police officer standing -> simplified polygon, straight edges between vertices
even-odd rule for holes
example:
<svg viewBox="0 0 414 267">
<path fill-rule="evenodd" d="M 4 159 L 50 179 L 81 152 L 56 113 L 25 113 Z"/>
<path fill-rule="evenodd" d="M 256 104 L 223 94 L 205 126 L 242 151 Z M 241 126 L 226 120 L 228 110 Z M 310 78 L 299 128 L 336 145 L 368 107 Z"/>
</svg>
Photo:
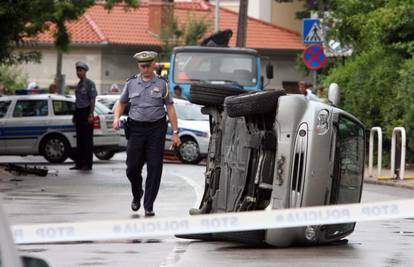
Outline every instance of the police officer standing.
<svg viewBox="0 0 414 267">
<path fill-rule="evenodd" d="M 166 132 L 167 128 L 166 116 L 166 112 L 173 129 L 172 141 L 175 146 L 180 145 L 180 140 L 178 136 L 178 131 L 177 120 L 172 97 L 169 93 L 168 86 L 165 80 L 161 79 L 154 72 L 156 66 L 154 61 L 158 54 L 151 51 L 143 51 L 134 56 L 138 62 L 139 74 L 135 75 L 128 80 L 120 97 L 119 102 L 116 107 L 113 126 L 116 130 L 120 128 L 120 117 L 124 110 L 128 102 L 130 102 L 130 108 L 126 125 L 125 130 L 128 137 L 127 154 L 127 167 L 126 174 L 131 184 L 133 199 L 131 206 L 132 211 L 137 211 L 141 205 L 140 201 L 143 194 L 142 183 L 142 169 L 144 164 L 147 163 L 147 176 L 145 184 L 145 192 L 143 205 L 145 210 L 145 216 L 154 216 L 153 204 L 156 198 L 159 188 L 162 174 L 163 156 Z"/>
<path fill-rule="evenodd" d="M 80 80 L 76 87 L 75 96 L 76 94 L 76 107 L 73 120 L 76 127 L 77 151 L 75 159 L 75 166 L 69 169 L 92 170 L 93 150 L 93 117 L 95 106 L 95 99 L 97 95 L 96 87 L 94 82 L 86 77 L 86 73 L 89 69 L 88 65 L 82 62 L 76 62 L 76 74 Z"/>
</svg>

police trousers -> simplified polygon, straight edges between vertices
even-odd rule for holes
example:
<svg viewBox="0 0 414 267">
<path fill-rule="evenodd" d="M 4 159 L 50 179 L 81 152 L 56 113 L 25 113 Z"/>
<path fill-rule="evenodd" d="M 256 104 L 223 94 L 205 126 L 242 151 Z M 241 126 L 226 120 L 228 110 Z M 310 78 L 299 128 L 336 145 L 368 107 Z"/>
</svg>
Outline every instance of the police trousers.
<svg viewBox="0 0 414 267">
<path fill-rule="evenodd" d="M 74 119 L 76 128 L 76 136 L 77 144 L 76 155 L 75 160 L 76 166 L 92 168 L 93 156 L 93 124 L 89 123 L 88 119 L 90 112 L 90 108 L 89 106 L 85 108 L 75 109 Z"/>
<path fill-rule="evenodd" d="M 127 146 L 127 158 L 126 162 L 127 166 L 126 174 L 131 184 L 132 193 L 134 198 L 140 200 L 143 194 L 142 183 L 143 180 L 142 173 L 143 164 L 147 163 L 147 175 L 145 183 L 144 208 L 147 211 L 153 211 L 153 204 L 157 196 L 159 190 L 163 165 L 163 157 L 165 141 L 165 137 L 167 129 L 167 125 L 165 117 L 155 122 L 139 122 L 129 119 L 128 122 L 130 129 L 130 134 Z"/>
</svg>

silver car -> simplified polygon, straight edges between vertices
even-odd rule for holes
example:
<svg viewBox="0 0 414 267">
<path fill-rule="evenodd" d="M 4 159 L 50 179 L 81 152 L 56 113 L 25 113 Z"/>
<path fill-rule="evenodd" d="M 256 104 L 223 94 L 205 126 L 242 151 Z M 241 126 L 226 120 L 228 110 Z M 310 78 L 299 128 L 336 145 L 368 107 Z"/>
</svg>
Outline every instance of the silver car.
<svg viewBox="0 0 414 267">
<path fill-rule="evenodd" d="M 364 125 L 352 115 L 332 105 L 306 100 L 303 95 L 286 95 L 283 90 L 273 90 L 227 97 L 224 102 L 224 106 L 211 106 L 206 108 L 212 119 L 213 125 L 206 170 L 205 192 L 200 207 L 189 212 L 194 215 L 200 214 L 264 210 L 271 210 L 341 204 L 360 202 L 363 182 L 365 131 Z M 255 231 L 193 235 L 185 235 L 180 237 L 206 239 L 224 239 L 244 242 L 252 244 L 264 244 L 282 247 L 298 244 L 310 245 L 327 243 L 341 239 L 353 232 L 356 223 L 345 223 L 330 225 L 313 225 L 283 229 L 267 229 Z"/>
<path fill-rule="evenodd" d="M 43 155 L 50 163 L 60 163 L 65 161 L 68 157 L 75 158 L 76 138 L 76 132 L 74 124 L 72 122 L 72 115 L 75 108 L 75 98 L 67 96 L 42 94 L 38 95 L 6 96 L 0 98 L 0 155 Z M 107 108 L 99 103 L 96 103 L 94 115 L 94 134 L 93 138 L 95 155 L 101 159 L 109 159 L 114 153 L 120 149 L 118 145 L 120 137 L 118 133 L 112 129 L 113 115 Z"/>
</svg>

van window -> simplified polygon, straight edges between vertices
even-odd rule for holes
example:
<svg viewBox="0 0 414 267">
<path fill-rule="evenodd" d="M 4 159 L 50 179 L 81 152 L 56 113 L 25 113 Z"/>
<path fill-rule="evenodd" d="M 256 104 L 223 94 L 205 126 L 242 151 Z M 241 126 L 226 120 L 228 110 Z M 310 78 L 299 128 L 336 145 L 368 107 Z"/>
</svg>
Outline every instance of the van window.
<svg viewBox="0 0 414 267">
<path fill-rule="evenodd" d="M 337 142 L 335 160 L 335 170 L 332 200 L 336 204 L 342 204 L 359 202 L 363 177 L 364 161 L 364 128 L 359 124 L 344 116 L 340 116 L 338 127 Z"/>
<path fill-rule="evenodd" d="M 13 117 L 22 117 L 41 116 L 47 116 L 48 114 L 48 100 L 18 100 L 15 107 L 13 114 Z"/>
<path fill-rule="evenodd" d="M 53 108 L 54 114 L 58 116 L 63 115 L 73 115 L 75 108 L 75 104 L 74 102 L 58 100 L 53 100 Z"/>
<path fill-rule="evenodd" d="M 11 101 L 0 101 L 0 118 L 3 118 L 6 114 L 10 105 Z"/>
</svg>

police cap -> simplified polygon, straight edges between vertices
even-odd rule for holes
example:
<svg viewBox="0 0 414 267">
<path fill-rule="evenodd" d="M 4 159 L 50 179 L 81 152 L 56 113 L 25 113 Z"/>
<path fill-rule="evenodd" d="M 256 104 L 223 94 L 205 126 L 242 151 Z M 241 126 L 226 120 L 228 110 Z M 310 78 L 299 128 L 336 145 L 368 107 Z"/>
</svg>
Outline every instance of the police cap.
<svg viewBox="0 0 414 267">
<path fill-rule="evenodd" d="M 155 59 L 158 55 L 156 52 L 152 51 L 144 51 L 137 53 L 132 57 L 136 59 L 137 59 L 138 63 L 148 63 L 154 61 Z"/>
<path fill-rule="evenodd" d="M 77 69 L 78 68 L 81 68 L 87 71 L 89 70 L 89 68 L 87 64 L 83 62 L 79 61 L 78 62 L 77 61 L 75 65 Z"/>
</svg>

